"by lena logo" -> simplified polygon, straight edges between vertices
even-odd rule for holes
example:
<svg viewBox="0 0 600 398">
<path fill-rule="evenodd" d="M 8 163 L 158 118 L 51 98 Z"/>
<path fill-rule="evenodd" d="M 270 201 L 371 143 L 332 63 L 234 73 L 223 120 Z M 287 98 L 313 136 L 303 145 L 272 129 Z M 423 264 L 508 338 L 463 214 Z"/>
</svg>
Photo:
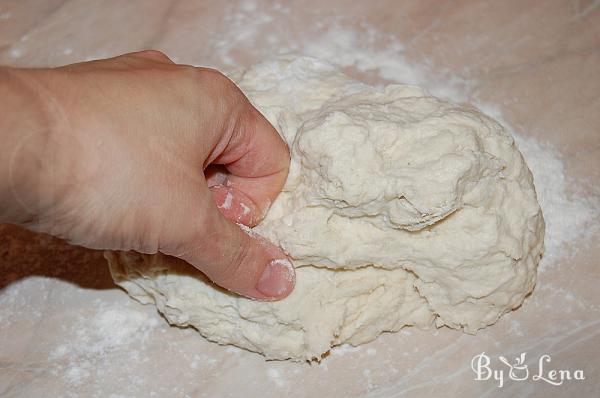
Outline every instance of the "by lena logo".
<svg viewBox="0 0 600 398">
<path fill-rule="evenodd" d="M 499 389 L 505 384 L 505 380 L 522 381 L 531 380 L 535 382 L 544 382 L 556 386 L 562 385 L 565 381 L 574 380 L 585 380 L 584 372 L 580 369 L 575 370 L 563 369 L 555 369 L 550 365 L 551 359 L 551 355 L 545 354 L 539 357 L 537 363 L 537 369 L 532 369 L 532 374 L 526 363 L 526 352 L 521 353 L 512 363 L 503 356 L 498 356 L 498 363 L 494 364 L 489 356 L 483 352 L 474 356 L 471 362 L 471 367 L 474 373 L 476 381 L 490 380 L 491 379 L 497 381 Z"/>
</svg>

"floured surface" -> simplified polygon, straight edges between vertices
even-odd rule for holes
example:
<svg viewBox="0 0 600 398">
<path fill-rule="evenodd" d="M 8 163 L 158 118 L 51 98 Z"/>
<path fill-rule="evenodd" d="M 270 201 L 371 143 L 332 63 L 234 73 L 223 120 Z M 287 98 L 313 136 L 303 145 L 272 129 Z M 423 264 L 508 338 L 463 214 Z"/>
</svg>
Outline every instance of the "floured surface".
<svg viewBox="0 0 600 398">
<path fill-rule="evenodd" d="M 170 328 L 152 307 L 138 305 L 113 286 L 101 255 L 3 227 L 0 304 L 0 391 L 8 396 L 124 396 L 235 396 L 242 387 L 248 396 L 468 396 L 589 396 L 599 389 L 597 359 L 600 355 L 598 271 L 598 199 L 597 184 L 600 167 L 595 128 L 600 122 L 594 99 L 600 87 L 597 71 L 598 55 L 589 50 L 599 29 L 597 9 L 585 3 L 552 2 L 524 8 L 521 2 L 476 2 L 462 6 L 401 3 L 390 12 L 389 3 L 332 2 L 285 4 L 266 2 L 192 3 L 144 2 L 107 8 L 83 2 L 48 2 L 29 10 L 26 2 L 0 5 L 0 35 L 8 46 L 0 51 L 3 63 L 26 65 L 69 62 L 148 47 L 159 47 L 182 62 L 223 67 L 249 66 L 285 48 L 328 59 L 371 82 L 400 81 L 427 87 L 434 94 L 471 102 L 498 118 L 486 104 L 503 113 L 504 125 L 512 126 L 522 138 L 517 141 L 534 175 L 547 226 L 546 250 L 535 291 L 519 310 L 504 316 L 496 325 L 471 336 L 441 328 L 437 333 L 408 328 L 396 334 L 385 334 L 372 343 L 355 349 L 345 346 L 337 349 L 319 366 L 264 361 L 260 356 L 205 341 L 195 331 Z M 532 371 L 542 353 L 552 355 L 552 368 L 586 369 L 586 380 L 557 387 L 541 382 L 509 382 L 501 389 L 492 381 L 475 381 L 469 366 L 473 355 L 483 352 L 514 358 L 524 351 Z M 100 29 L 96 18 L 116 20 L 111 30 Z M 109 319 L 114 319 L 113 327 L 97 328 Z M 112 317 L 116 311 L 125 317 Z"/>
</svg>

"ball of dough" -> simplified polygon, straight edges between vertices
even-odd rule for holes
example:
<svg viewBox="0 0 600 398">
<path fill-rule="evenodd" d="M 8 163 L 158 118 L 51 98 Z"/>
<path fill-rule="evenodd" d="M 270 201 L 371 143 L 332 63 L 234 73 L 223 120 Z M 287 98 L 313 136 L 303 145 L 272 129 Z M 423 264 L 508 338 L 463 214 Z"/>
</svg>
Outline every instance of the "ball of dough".
<svg viewBox="0 0 600 398">
<path fill-rule="evenodd" d="M 544 223 L 530 172 L 510 135 L 496 122 L 475 109 L 434 98 L 415 86 L 393 85 L 380 89 L 352 80 L 332 66 L 311 58 L 284 57 L 257 65 L 235 80 L 253 103 L 269 120 L 288 143 L 292 153 L 291 170 L 283 191 L 271 207 L 264 221 L 251 232 L 265 236 L 291 253 L 297 273 L 296 289 L 287 299 L 277 302 L 258 302 L 220 290 L 198 271 L 181 261 L 161 255 L 106 252 L 114 280 L 139 302 L 153 303 L 172 325 L 192 326 L 210 340 L 223 344 L 232 344 L 263 354 L 267 359 L 319 360 L 331 347 L 342 343 L 363 344 L 385 331 L 396 331 L 409 324 L 422 328 L 445 325 L 472 333 L 495 322 L 501 315 L 521 305 L 535 284 L 536 268 L 543 250 Z"/>
</svg>

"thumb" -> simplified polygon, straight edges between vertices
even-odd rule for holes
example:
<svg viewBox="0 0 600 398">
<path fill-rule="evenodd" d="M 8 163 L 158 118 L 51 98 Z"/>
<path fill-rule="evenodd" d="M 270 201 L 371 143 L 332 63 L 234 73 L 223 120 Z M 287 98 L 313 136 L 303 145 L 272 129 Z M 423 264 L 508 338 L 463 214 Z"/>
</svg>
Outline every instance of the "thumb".
<svg viewBox="0 0 600 398">
<path fill-rule="evenodd" d="M 191 233 L 195 240 L 192 244 L 186 245 L 188 249 L 178 253 L 167 253 L 183 259 L 200 270 L 215 283 L 226 289 L 244 296 L 261 300 L 276 300 L 284 298 L 290 294 L 295 284 L 295 273 L 291 262 L 283 251 L 265 238 L 259 235 L 248 228 L 234 223 L 226 219 L 217 209 L 212 201 L 207 201 L 206 207 L 198 210 L 204 222 L 194 224 L 197 231 Z"/>
</svg>

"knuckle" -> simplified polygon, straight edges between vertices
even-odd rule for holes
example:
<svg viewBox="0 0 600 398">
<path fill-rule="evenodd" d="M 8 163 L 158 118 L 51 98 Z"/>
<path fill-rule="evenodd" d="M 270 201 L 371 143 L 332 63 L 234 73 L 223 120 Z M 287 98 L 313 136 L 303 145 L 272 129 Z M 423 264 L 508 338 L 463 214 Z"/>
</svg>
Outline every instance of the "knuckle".
<svg viewBox="0 0 600 398">
<path fill-rule="evenodd" d="M 214 69 L 189 67 L 192 69 L 184 69 L 184 73 L 189 77 L 185 80 L 189 92 L 189 87 L 194 87 L 192 91 L 198 95 L 196 106 L 205 114 L 212 115 L 209 122 L 215 124 L 212 126 L 215 131 L 227 132 L 234 128 L 234 124 L 242 117 L 249 104 L 249 102 L 239 88 L 226 76 L 222 73 Z"/>
<path fill-rule="evenodd" d="M 200 81 L 202 85 L 211 89 L 211 91 L 216 92 L 223 103 L 226 106 L 230 109 L 237 107 L 245 103 L 246 98 L 236 84 L 221 72 L 217 70 L 209 68 L 198 68 Z"/>
</svg>

